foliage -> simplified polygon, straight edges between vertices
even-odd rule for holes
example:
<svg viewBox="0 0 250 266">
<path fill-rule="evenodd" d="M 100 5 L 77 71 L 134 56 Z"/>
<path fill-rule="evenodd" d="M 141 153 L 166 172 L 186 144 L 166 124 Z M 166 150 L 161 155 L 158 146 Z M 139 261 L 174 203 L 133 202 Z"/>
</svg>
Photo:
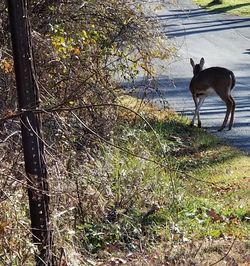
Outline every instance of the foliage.
<svg viewBox="0 0 250 266">
<path fill-rule="evenodd" d="M 67 250 L 67 258 L 71 260 L 80 261 L 76 255 L 69 258 L 69 254 L 81 254 L 74 248 L 75 236 L 73 226 L 85 222 L 86 210 L 90 225 L 92 218 L 103 219 L 106 199 L 96 185 L 102 186 L 102 179 L 94 179 L 99 176 L 94 159 L 100 155 L 100 139 L 106 142 L 111 142 L 112 131 L 119 118 L 118 96 L 123 94 L 121 82 L 135 79 L 139 76 L 154 80 L 154 71 L 153 58 L 163 59 L 169 56 L 170 51 L 160 34 L 157 24 L 141 2 L 132 0 L 106 1 L 87 0 L 89 1 L 31 0 L 28 8 L 32 30 L 33 51 L 37 75 L 36 80 L 40 90 L 40 110 L 46 110 L 42 115 L 44 139 L 51 190 L 51 208 L 54 226 L 58 230 L 55 236 L 55 253 L 59 256 L 59 249 Z M 22 154 L 20 123 L 17 115 L 16 90 L 7 10 L 5 1 L 0 3 L 1 16 L 0 25 L 0 120 L 0 147 L 1 219 L 0 230 L 1 234 L 0 257 L 4 263 L 20 265 L 31 263 L 34 248 L 29 239 L 28 204 L 26 196 L 26 179 Z M 88 228 L 90 234 L 94 229 Z"/>
<path fill-rule="evenodd" d="M 143 73 L 150 79 L 154 74 L 152 59 L 156 57 L 164 58 L 170 54 L 152 20 L 147 20 L 140 2 L 130 0 L 126 1 L 86 1 L 82 3 L 77 1 L 43 1 L 31 1 L 30 12 L 33 35 L 33 39 L 38 82 L 41 93 L 41 108 L 47 108 L 68 106 L 91 105 L 105 103 L 113 103 L 121 89 L 117 82 L 119 77 L 127 79 L 133 79 L 140 73 L 143 77 Z M 7 111 L 15 110 L 15 94 L 13 76 L 13 63 L 10 51 L 10 42 L 8 33 L 5 29 L 7 28 L 7 13 L 2 4 L 3 13 L 2 28 L 1 32 L 2 36 L 1 46 L 2 54 L 0 65 L 1 77 L 1 91 L 3 96 L 1 100 L 1 115 L 5 115 Z M 109 129 L 115 121 L 115 108 L 106 106 L 102 109 L 85 109 L 78 113 L 85 116 L 85 121 L 100 134 L 107 137 Z"/>
</svg>

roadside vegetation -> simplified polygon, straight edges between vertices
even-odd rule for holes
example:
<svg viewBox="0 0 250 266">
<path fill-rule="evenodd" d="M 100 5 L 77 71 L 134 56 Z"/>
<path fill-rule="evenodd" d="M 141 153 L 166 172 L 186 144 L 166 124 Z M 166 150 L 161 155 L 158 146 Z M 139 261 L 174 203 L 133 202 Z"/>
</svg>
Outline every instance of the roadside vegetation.
<svg viewBox="0 0 250 266">
<path fill-rule="evenodd" d="M 143 103 L 131 97 L 124 96 L 119 99 L 119 104 L 124 107 L 119 110 L 119 121 L 111 133 L 109 144 L 103 142 L 99 137 L 95 138 L 95 152 L 84 153 L 71 151 L 70 157 L 58 160 L 57 167 L 64 165 L 67 169 L 64 175 L 59 173 L 51 177 L 54 230 L 56 249 L 61 248 L 64 260 L 70 265 L 111 265 L 115 263 L 130 265 L 162 265 L 162 263 L 195 263 L 216 262 L 230 251 L 225 260 L 237 263 L 249 263 L 250 197 L 250 158 L 235 149 L 228 146 L 215 137 L 208 134 L 202 129 L 191 128 L 188 121 L 168 109 L 160 110 L 148 103 Z M 14 190 L 4 188 L 5 197 L 1 206 L 2 257 L 16 265 L 22 260 L 26 262 L 31 260 L 28 255 L 32 248 L 27 238 L 28 230 L 26 190 L 25 185 Z"/>
<path fill-rule="evenodd" d="M 186 119 L 180 117 L 170 110 L 159 110 L 149 103 L 140 105 L 139 113 L 144 117 L 135 117 L 129 111 L 122 112 L 121 123 L 113 135 L 113 142 L 120 149 L 109 147 L 104 153 L 104 160 L 109 169 L 107 175 L 113 185 L 108 191 L 112 191 L 107 214 L 109 221 L 96 227 L 91 223 L 92 229 L 91 234 L 98 237 L 91 240 L 99 242 L 100 250 L 105 249 L 112 254 L 112 258 L 123 256 L 119 251 L 124 250 L 125 253 L 148 250 L 148 255 L 157 247 L 162 251 L 147 258 L 148 265 L 157 265 L 163 263 L 196 263 L 215 262 L 223 256 L 230 249 L 230 245 L 235 242 L 241 251 L 227 257 L 228 261 L 237 258 L 235 261 L 243 263 L 249 261 L 249 225 L 250 188 L 249 179 L 250 161 L 249 157 L 228 146 L 220 140 L 208 134 L 202 129 L 190 128 L 189 123 Z M 138 104 L 137 100 L 125 98 L 125 101 L 133 111 L 137 109 Z M 209 249 L 214 250 L 212 256 L 207 260 Z M 144 257 L 141 261 L 131 259 L 132 266 L 134 262 L 143 263 Z M 200 240 L 206 243 L 202 249 Z M 192 258 L 196 251 L 196 259 Z M 131 260 L 128 256 L 127 263 Z M 115 234 L 115 238 L 109 236 Z"/>
<path fill-rule="evenodd" d="M 30 1 L 32 32 L 37 72 L 37 80 L 40 89 L 44 139 L 50 186 L 51 219 L 53 226 L 54 253 L 59 265 L 81 266 L 86 265 L 169 265 L 214 263 L 220 260 L 246 264 L 249 260 L 249 220 L 250 158 L 237 150 L 228 146 L 219 139 L 208 134 L 203 129 L 191 128 L 187 119 L 179 116 L 169 108 L 158 109 L 146 100 L 147 89 L 156 89 L 154 59 L 168 59 L 174 49 L 168 45 L 158 30 L 156 22 L 147 16 L 148 9 L 135 1 L 99 1 L 91 0 L 82 5 L 75 1 Z M 16 102 L 14 74 L 6 7 L 1 2 L 2 20 L 0 31 L 1 56 L 0 61 L 0 205 L 0 265 L 34 265 L 33 255 L 35 248 L 31 241 L 26 178 L 23 161 L 19 119 L 16 115 Z M 144 91 L 144 100 L 135 99 L 121 88 L 124 80 Z M 136 79 L 140 74 L 141 82 L 137 84 Z"/>
<path fill-rule="evenodd" d="M 211 11 L 218 12 L 222 12 L 237 15 L 249 16 L 250 14 L 250 1 L 248 0 L 202 0 L 195 0 L 195 2 L 205 8 L 206 8 Z"/>
</svg>

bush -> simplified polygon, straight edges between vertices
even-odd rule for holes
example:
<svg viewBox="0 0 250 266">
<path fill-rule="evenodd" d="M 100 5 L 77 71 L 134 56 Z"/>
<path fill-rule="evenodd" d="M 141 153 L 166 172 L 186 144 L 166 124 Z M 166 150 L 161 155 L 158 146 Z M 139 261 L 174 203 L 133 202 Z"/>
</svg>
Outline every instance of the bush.
<svg viewBox="0 0 250 266">
<path fill-rule="evenodd" d="M 77 1 L 44 0 L 40 1 L 29 1 L 29 12 L 32 28 L 32 37 L 38 85 L 40 90 L 41 109 L 46 111 L 42 114 L 44 142 L 46 147 L 47 165 L 50 179 L 52 220 L 54 224 L 56 246 L 79 253 L 74 244 L 76 237 L 73 228 L 81 224 L 91 237 L 87 240 L 102 245 L 102 236 L 91 236 L 91 231 L 95 233 L 95 226 L 86 229 L 86 225 L 97 221 L 111 215 L 112 211 L 107 201 L 109 188 L 104 185 L 108 177 L 102 167 L 98 168 L 96 158 L 100 158 L 102 152 L 100 142 L 112 142 L 112 132 L 119 119 L 119 96 L 123 93 L 120 82 L 126 80 L 133 80 L 140 75 L 152 79 L 154 75 L 153 58 L 166 58 L 169 52 L 166 48 L 153 19 L 145 14 L 141 3 L 133 0 L 104 1 L 90 0 L 82 2 Z M 4 218 L 0 225 L 0 232 L 3 236 L 0 247 L 1 258 L 10 264 L 24 265 L 30 261 L 34 248 L 27 237 L 29 233 L 28 207 L 19 119 L 12 116 L 17 110 L 15 81 L 10 36 L 8 30 L 8 16 L 5 4 L 0 3 L 1 14 L 0 37 L 1 52 L 0 61 L 0 123 L 0 158 L 1 208 L 0 215 Z M 16 230 L 21 230 L 19 235 Z M 87 245 L 83 246 L 87 250 Z"/>
</svg>

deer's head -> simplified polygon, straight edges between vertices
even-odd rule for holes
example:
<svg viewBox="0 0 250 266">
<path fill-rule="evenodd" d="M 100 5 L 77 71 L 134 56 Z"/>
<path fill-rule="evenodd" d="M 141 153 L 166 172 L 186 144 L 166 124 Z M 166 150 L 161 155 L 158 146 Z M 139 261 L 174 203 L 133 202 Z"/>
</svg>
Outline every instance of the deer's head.
<svg viewBox="0 0 250 266">
<path fill-rule="evenodd" d="M 205 61 L 204 58 L 201 58 L 200 62 L 199 64 L 195 64 L 192 58 L 190 58 L 190 63 L 193 69 L 193 72 L 194 76 L 197 76 L 203 69 Z"/>
</svg>

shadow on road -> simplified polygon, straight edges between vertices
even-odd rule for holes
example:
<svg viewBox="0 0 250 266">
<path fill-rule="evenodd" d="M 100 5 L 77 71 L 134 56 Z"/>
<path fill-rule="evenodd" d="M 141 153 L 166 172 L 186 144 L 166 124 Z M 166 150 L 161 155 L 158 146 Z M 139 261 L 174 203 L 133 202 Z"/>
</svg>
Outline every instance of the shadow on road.
<svg viewBox="0 0 250 266">
<path fill-rule="evenodd" d="M 242 54 L 246 54 L 250 55 L 250 49 L 246 49 L 244 53 Z"/>
<path fill-rule="evenodd" d="M 211 32 L 228 30 L 233 28 L 237 29 L 250 27 L 250 18 L 246 18 L 238 17 L 230 18 L 226 17 L 218 19 L 211 19 L 212 15 L 206 11 L 201 9 L 191 9 L 187 11 L 189 12 L 185 12 L 181 9 L 176 9 L 169 11 L 174 14 L 166 15 L 160 15 L 159 18 L 163 23 L 165 31 L 164 33 L 169 37 L 178 37 L 187 35 L 196 34 L 207 32 Z M 190 22 L 190 18 L 198 17 L 199 16 L 203 18 L 197 22 Z M 180 20 L 186 19 L 188 18 L 187 22 L 183 21 L 181 25 L 178 23 L 173 23 L 173 21 L 177 19 Z M 168 22 L 164 26 L 164 21 Z M 208 20 L 204 19 L 209 16 Z M 173 20 L 171 24 L 171 20 Z"/>
</svg>

